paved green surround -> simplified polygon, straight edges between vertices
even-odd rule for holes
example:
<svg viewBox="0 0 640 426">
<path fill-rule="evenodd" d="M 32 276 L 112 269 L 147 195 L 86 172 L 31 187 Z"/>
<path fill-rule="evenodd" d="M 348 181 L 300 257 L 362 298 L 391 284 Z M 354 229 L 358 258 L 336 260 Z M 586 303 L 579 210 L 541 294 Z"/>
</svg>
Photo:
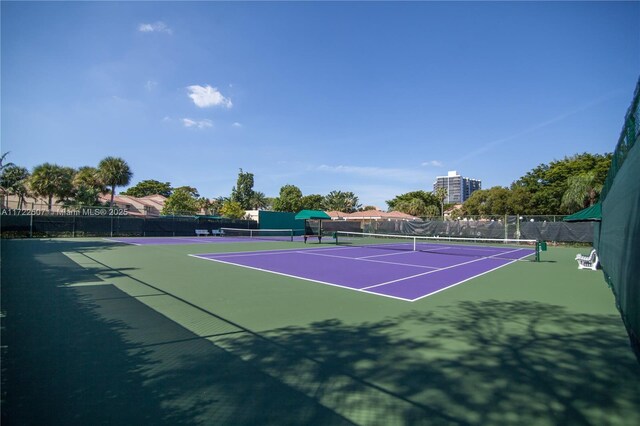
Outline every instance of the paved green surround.
<svg viewBox="0 0 640 426">
<path fill-rule="evenodd" d="M 290 424 L 437 425 L 444 424 L 640 425 L 640 368 L 631 350 L 612 295 L 600 272 L 578 270 L 573 259 L 578 249 L 550 247 L 540 263 L 519 262 L 412 303 L 194 258 L 188 254 L 306 247 L 301 243 L 207 244 L 176 246 L 132 246 L 92 239 L 2 240 L 2 420 L 12 424 L 182 424 L 277 425 Z"/>
</svg>

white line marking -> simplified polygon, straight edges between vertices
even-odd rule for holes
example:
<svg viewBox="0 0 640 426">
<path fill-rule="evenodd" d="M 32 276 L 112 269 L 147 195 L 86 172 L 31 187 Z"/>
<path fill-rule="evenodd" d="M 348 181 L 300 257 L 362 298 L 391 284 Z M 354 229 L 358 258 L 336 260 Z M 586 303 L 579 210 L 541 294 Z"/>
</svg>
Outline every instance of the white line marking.
<svg viewBox="0 0 640 426">
<path fill-rule="evenodd" d="M 389 253 L 374 255 L 358 257 L 357 259 L 367 259 L 377 257 L 382 257 L 389 256 L 400 255 L 410 253 L 417 253 L 417 251 L 409 250 L 405 251 L 403 251 L 396 253 Z"/>
<path fill-rule="evenodd" d="M 284 273 L 250 266 L 225 261 L 217 259 L 213 259 L 199 256 L 199 255 L 190 254 L 187 256 L 190 256 L 201 259 L 244 268 L 265 272 L 288 277 L 308 281 L 327 285 L 356 291 L 373 295 L 386 297 L 410 302 L 412 300 L 396 296 L 380 294 L 373 292 L 367 291 L 363 289 L 355 288 L 333 283 L 313 279 Z"/>
<path fill-rule="evenodd" d="M 503 265 L 501 265 L 489 270 L 473 276 L 465 279 L 459 282 L 452 284 L 448 286 L 426 294 L 419 297 L 411 300 L 413 302 L 424 298 L 440 292 L 463 283 L 470 280 L 478 277 L 501 268 L 516 262 L 530 255 L 530 254 L 522 257 L 511 261 Z"/>
<path fill-rule="evenodd" d="M 466 262 L 461 263 L 438 269 L 414 275 L 407 277 L 389 281 L 374 285 L 362 288 L 364 289 L 368 289 L 377 287 L 397 282 L 403 281 L 432 273 L 450 269 L 461 266 L 480 261 L 486 259 L 492 258 L 496 256 L 518 251 L 523 249 L 517 249 L 511 251 L 505 252 L 492 256 L 476 259 Z"/>
<path fill-rule="evenodd" d="M 526 255 L 494 268 L 432 292 L 426 294 L 414 299 L 410 299 L 371 291 L 369 289 L 378 287 L 396 282 L 402 281 L 467 264 L 490 258 L 494 258 L 501 255 L 528 249 L 522 248 L 499 253 L 492 256 L 479 258 L 471 261 L 453 265 L 404 278 L 362 288 L 355 288 L 342 285 L 299 276 L 283 273 L 266 269 L 248 266 L 218 259 L 203 257 L 208 254 L 188 254 L 188 256 L 220 263 L 274 274 L 327 285 L 389 298 L 410 302 L 414 302 L 465 282 L 511 264 L 532 255 L 532 253 L 527 253 Z M 300 249 L 287 249 L 276 252 L 268 250 L 261 252 L 255 252 L 256 255 L 261 254 L 280 254 L 292 252 L 300 252 Z M 308 251 L 331 250 L 335 248 L 321 249 L 315 248 Z M 354 260 L 360 260 L 357 258 L 351 258 L 345 257 L 345 259 Z M 383 263 L 390 263 L 392 262 L 376 261 Z M 304 254 L 316 254 L 312 253 L 304 252 Z M 216 255 L 216 253 L 209 253 L 209 255 Z M 241 255 L 244 252 L 236 252 Z"/>
<path fill-rule="evenodd" d="M 301 251 L 296 253 L 319 256 L 336 258 L 350 260 L 370 262 L 388 264 L 393 265 L 414 267 L 424 269 L 438 269 L 437 267 L 433 267 L 429 266 L 421 265 L 408 264 L 404 263 L 375 260 L 370 259 L 366 258 L 358 258 L 348 257 L 333 255 L 310 252 L 303 252 Z M 402 254 L 413 253 L 411 252 L 400 253 Z"/>
<path fill-rule="evenodd" d="M 130 242 L 115 239 L 103 238 L 103 240 L 111 242 L 122 243 L 132 245 L 141 246 L 142 244 Z"/>
</svg>

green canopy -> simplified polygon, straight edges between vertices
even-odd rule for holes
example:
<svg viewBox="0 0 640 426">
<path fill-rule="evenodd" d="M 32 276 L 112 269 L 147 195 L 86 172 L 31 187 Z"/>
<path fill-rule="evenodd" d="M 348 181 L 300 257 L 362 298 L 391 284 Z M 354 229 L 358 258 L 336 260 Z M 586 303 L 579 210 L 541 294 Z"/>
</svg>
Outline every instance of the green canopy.
<svg viewBox="0 0 640 426">
<path fill-rule="evenodd" d="M 302 219 L 305 220 L 329 220 L 332 218 L 323 211 L 319 210 L 302 210 L 296 214 L 295 219 L 298 220 Z"/>
<path fill-rule="evenodd" d="M 600 221 L 602 217 L 601 209 L 601 205 L 599 202 L 591 206 L 579 211 L 569 216 L 564 217 L 563 221 L 571 222 L 590 221 Z"/>
</svg>

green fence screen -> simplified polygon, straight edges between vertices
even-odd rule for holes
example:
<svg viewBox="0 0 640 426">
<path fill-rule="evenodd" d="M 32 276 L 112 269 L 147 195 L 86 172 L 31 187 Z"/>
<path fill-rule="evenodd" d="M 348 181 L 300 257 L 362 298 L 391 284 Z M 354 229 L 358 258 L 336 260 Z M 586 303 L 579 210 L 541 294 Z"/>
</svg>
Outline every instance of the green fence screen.
<svg viewBox="0 0 640 426">
<path fill-rule="evenodd" d="M 598 252 L 605 278 L 615 294 L 617 304 L 631 340 L 631 344 L 640 360 L 640 150 L 638 142 L 640 135 L 640 107 L 639 103 L 640 85 L 639 79 L 631 106 L 626 114 L 624 127 L 614 153 L 611 166 L 601 195 L 602 211 L 602 219 L 599 227 L 596 227 L 595 246 Z"/>
<path fill-rule="evenodd" d="M 300 231 L 304 231 L 305 227 L 305 220 L 296 220 L 295 217 L 296 213 L 285 212 L 261 211 L 259 213 L 259 220 L 258 220 L 260 229 L 292 229 Z"/>
</svg>

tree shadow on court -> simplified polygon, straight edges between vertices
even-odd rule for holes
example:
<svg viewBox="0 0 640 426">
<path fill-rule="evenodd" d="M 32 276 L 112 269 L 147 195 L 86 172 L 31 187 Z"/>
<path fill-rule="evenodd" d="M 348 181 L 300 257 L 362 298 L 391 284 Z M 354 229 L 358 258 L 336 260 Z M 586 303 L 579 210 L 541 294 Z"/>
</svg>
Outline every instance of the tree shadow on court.
<svg viewBox="0 0 640 426">
<path fill-rule="evenodd" d="M 111 245 L 61 241 L 41 242 L 32 246 L 9 244 L 3 245 L 2 292 L 2 424 L 75 425 L 114 424 L 190 425 L 195 424 L 274 425 L 299 423 L 337 425 L 350 423 L 312 399 L 272 378 L 244 361 L 185 329 L 142 303 L 144 297 L 163 297 L 154 293 L 138 298 L 131 297 L 107 282 L 101 284 L 97 277 L 61 253 L 110 249 Z M 221 320 L 216 335 L 244 332 Z M 113 269 L 114 276 L 121 271 Z"/>
<path fill-rule="evenodd" d="M 269 341 L 257 335 L 228 336 L 227 343 L 232 352 L 245 354 L 264 371 L 269 371 L 296 387 L 296 372 L 303 369 L 307 388 L 319 390 L 318 398 L 348 418 L 376 418 L 371 424 L 541 424 L 632 425 L 640 424 L 640 368 L 631 354 L 618 318 L 614 316 L 574 314 L 559 306 L 527 301 L 506 302 L 491 300 L 482 302 L 462 302 L 436 314 L 416 312 L 376 323 L 348 324 L 335 320 L 315 323 L 310 327 L 290 327 L 268 333 Z M 350 395 L 346 398 L 321 395 L 324 390 L 335 395 Z"/>
<path fill-rule="evenodd" d="M 257 334 L 211 313 L 205 323 L 209 336 L 197 336 L 141 302 L 166 295 L 156 293 L 134 298 L 109 285 L 95 285 L 97 277 L 61 253 L 110 249 L 110 242 L 101 247 L 86 242 L 52 241 L 29 247 L 3 243 L 2 292 L 2 424 L 95 424 L 336 425 L 347 424 L 396 425 L 577 424 L 581 425 L 640 424 L 640 368 L 628 347 L 619 316 L 575 314 L 560 306 L 530 301 L 497 301 L 463 302 L 425 312 L 418 309 L 375 322 L 349 323 L 336 319 L 321 321 L 302 327 L 288 327 Z M 113 277 L 124 271 L 112 268 Z"/>
</svg>

